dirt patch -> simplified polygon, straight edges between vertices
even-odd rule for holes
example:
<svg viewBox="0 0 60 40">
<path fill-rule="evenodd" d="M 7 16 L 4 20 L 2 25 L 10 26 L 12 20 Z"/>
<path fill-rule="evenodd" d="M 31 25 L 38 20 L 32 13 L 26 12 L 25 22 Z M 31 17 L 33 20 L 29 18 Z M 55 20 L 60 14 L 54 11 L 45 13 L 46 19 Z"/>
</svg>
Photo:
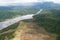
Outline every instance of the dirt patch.
<svg viewBox="0 0 60 40">
<path fill-rule="evenodd" d="M 20 24 L 17 29 L 15 33 L 16 36 L 14 36 L 16 37 L 11 40 L 56 40 L 56 36 L 57 35 L 53 34 L 46 32 L 46 30 L 45 29 L 41 27 L 37 29 L 34 27 L 38 26 L 34 23 L 32 22 L 20 22 Z"/>
</svg>

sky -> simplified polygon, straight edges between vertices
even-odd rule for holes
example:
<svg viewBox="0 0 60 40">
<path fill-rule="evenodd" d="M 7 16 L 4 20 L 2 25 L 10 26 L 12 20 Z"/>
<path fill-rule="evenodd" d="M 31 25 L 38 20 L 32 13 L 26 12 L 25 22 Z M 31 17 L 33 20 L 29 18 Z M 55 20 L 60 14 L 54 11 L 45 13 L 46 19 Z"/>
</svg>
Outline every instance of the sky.
<svg viewBox="0 0 60 40">
<path fill-rule="evenodd" d="M 24 3 L 35 2 L 50 2 L 51 1 L 55 3 L 60 3 L 60 0 L 0 0 L 0 5 L 11 5 L 13 3 Z"/>
</svg>

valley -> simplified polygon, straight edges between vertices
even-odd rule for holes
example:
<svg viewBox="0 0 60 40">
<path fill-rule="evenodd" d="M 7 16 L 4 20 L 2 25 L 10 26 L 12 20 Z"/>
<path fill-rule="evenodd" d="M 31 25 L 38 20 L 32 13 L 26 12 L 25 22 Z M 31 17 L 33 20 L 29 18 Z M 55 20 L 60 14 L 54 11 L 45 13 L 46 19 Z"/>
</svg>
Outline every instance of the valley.
<svg viewBox="0 0 60 40">
<path fill-rule="evenodd" d="M 41 2 L 43 3 L 37 2 L 32 3 L 30 4 L 31 3 L 25 4 L 24 5 L 17 3 L 19 4 L 14 5 L 4 6 L 0 6 L 0 40 L 60 40 L 60 4 L 59 4 L 52 2 Z"/>
</svg>

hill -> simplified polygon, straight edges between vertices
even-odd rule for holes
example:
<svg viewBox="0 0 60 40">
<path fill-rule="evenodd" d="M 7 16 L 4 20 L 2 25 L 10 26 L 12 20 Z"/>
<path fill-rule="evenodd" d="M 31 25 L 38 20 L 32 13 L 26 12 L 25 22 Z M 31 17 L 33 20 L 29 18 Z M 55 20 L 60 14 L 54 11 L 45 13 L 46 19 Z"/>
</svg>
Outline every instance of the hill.
<svg viewBox="0 0 60 40">
<path fill-rule="evenodd" d="M 31 20 L 29 21 L 20 21 L 18 26 L 17 24 L 16 26 L 17 22 L 14 26 L 12 24 L 11 26 L 7 28 L 2 30 L 1 32 L 0 30 L 0 40 L 36 40 L 34 39 L 39 40 L 43 40 L 41 39 L 46 40 L 55 40 L 56 39 L 56 35 L 54 34 L 53 34 L 46 32 L 46 30 L 45 29 L 41 27 L 42 28 L 38 28 L 36 24 L 32 21 Z"/>
<path fill-rule="evenodd" d="M 50 10 L 45 10 L 39 14 L 32 17 L 34 17 L 34 21 L 37 22 L 35 23 L 41 27 L 44 27 L 47 32 L 54 33 L 58 35 L 57 40 L 60 40 L 60 30 L 59 32 L 60 28 L 60 10 L 54 9 Z"/>
</svg>

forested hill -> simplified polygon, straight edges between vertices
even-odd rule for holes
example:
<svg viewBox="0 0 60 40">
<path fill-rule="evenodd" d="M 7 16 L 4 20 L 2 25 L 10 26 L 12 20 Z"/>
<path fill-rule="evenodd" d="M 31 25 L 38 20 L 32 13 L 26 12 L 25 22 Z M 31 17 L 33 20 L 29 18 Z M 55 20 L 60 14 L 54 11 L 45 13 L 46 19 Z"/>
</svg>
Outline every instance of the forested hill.
<svg viewBox="0 0 60 40">
<path fill-rule="evenodd" d="M 35 23 L 41 27 L 44 27 L 46 30 L 47 31 L 51 33 L 54 33 L 58 35 L 57 40 L 60 40 L 60 10 L 54 9 L 50 10 L 45 10 L 39 14 L 32 17 L 34 17 L 34 21 L 37 22 Z"/>
</svg>

